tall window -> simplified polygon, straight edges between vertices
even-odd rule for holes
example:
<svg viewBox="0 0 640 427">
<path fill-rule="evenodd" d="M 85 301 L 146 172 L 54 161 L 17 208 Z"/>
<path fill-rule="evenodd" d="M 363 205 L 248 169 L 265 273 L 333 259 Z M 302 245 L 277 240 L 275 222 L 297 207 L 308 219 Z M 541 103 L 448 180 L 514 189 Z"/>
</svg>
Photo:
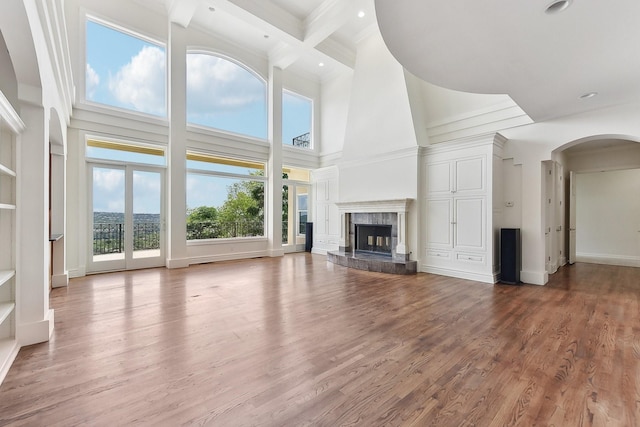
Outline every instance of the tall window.
<svg viewBox="0 0 640 427">
<path fill-rule="evenodd" d="M 187 119 L 189 123 L 213 128 L 234 133 L 263 139 L 267 138 L 266 82 L 254 73 L 232 61 L 211 54 L 197 53 L 188 53 L 187 58 Z"/>
<path fill-rule="evenodd" d="M 245 160 L 225 158 L 196 152 L 187 152 L 187 240 L 235 238 L 264 236 L 265 185 L 266 181 L 264 163 L 254 162 Z"/>
<path fill-rule="evenodd" d="M 92 102 L 162 117 L 167 116 L 166 77 L 166 49 L 162 44 L 122 30 L 93 18 L 88 17 L 86 23 L 85 99 Z"/>
<path fill-rule="evenodd" d="M 283 95 L 282 128 L 284 145 L 290 145 L 301 148 L 312 148 L 311 132 L 312 128 L 312 117 L 313 105 L 312 100 L 289 91 L 284 90 Z"/>
<path fill-rule="evenodd" d="M 282 245 L 299 245 L 304 244 L 306 237 L 306 233 L 308 214 L 308 195 L 310 190 L 309 183 L 310 178 L 308 170 L 286 167 L 282 169 L 283 177 L 282 204 Z"/>
</svg>

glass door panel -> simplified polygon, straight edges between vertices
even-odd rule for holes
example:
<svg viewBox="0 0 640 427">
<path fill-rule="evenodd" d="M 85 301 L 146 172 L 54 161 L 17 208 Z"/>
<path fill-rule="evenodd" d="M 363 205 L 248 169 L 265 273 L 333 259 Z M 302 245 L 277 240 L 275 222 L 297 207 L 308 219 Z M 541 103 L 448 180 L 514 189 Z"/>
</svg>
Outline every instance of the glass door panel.
<svg viewBox="0 0 640 427">
<path fill-rule="evenodd" d="M 125 168 L 101 166 L 93 166 L 92 171 L 92 260 L 93 264 L 101 264 L 100 269 L 113 269 L 124 268 L 125 262 L 125 174 Z"/>
<path fill-rule="evenodd" d="M 161 253 L 161 246 L 160 237 L 162 226 L 161 218 L 162 196 L 162 176 L 160 172 L 133 170 L 133 259 L 160 257 Z"/>
</svg>

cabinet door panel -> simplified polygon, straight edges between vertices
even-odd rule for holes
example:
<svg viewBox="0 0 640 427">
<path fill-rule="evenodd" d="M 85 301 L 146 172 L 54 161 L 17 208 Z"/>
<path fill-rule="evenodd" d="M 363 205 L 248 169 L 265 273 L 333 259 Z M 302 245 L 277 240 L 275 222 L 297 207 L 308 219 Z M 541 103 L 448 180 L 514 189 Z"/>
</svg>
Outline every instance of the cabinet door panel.
<svg viewBox="0 0 640 427">
<path fill-rule="evenodd" d="M 442 163 L 433 163 L 427 164 L 427 193 L 431 195 L 437 195 L 450 194 L 451 188 L 451 170 L 452 164 L 449 162 L 444 162 Z"/>
<path fill-rule="evenodd" d="M 444 247 L 451 248 L 453 243 L 452 238 L 452 204 L 450 199 L 427 200 L 427 247 Z"/>
<path fill-rule="evenodd" d="M 485 198 L 473 198 L 455 199 L 455 220 L 456 224 L 455 241 L 456 248 L 471 250 L 485 250 L 485 226 L 486 222 L 485 211 Z"/>
<path fill-rule="evenodd" d="M 455 189 L 457 193 L 466 192 L 476 192 L 485 190 L 485 165 L 483 156 L 476 158 L 462 159 L 456 161 L 456 184 Z"/>
</svg>

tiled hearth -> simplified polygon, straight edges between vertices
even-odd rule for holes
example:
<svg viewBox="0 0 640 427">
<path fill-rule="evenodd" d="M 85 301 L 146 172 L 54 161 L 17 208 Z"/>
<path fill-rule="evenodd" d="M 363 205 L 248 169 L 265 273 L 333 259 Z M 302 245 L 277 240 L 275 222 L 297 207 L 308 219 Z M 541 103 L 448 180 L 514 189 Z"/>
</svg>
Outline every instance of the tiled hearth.
<svg viewBox="0 0 640 427">
<path fill-rule="evenodd" d="M 338 251 L 328 252 L 328 261 L 344 266 L 363 270 L 397 274 L 415 274 L 417 270 L 417 261 L 410 261 L 406 243 L 407 213 L 412 199 L 391 200 L 356 202 L 338 202 L 341 218 L 341 234 L 340 247 Z M 382 254 L 356 250 L 356 224 L 379 225 L 391 226 L 391 254 Z"/>
</svg>

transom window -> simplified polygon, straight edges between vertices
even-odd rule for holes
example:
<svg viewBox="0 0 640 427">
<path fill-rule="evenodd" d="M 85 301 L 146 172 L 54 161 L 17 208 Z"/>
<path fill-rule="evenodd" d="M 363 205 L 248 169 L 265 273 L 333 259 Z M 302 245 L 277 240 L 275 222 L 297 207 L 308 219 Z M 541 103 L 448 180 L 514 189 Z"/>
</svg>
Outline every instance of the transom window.
<svg viewBox="0 0 640 427">
<path fill-rule="evenodd" d="M 127 163 L 133 163 L 162 166 L 166 165 L 165 147 L 119 141 L 112 141 L 96 138 L 89 138 L 86 143 L 86 148 L 85 157 L 88 159 L 95 159 L 104 160 Z"/>
<path fill-rule="evenodd" d="M 109 106 L 162 117 L 167 116 L 166 50 L 164 45 L 92 17 L 87 17 L 86 26 L 85 100 Z"/>
<path fill-rule="evenodd" d="M 187 123 L 199 125 L 233 133 L 263 139 L 267 139 L 267 99 L 266 82 L 250 70 L 230 60 L 212 54 L 202 53 L 188 53 L 187 58 Z"/>
</svg>

